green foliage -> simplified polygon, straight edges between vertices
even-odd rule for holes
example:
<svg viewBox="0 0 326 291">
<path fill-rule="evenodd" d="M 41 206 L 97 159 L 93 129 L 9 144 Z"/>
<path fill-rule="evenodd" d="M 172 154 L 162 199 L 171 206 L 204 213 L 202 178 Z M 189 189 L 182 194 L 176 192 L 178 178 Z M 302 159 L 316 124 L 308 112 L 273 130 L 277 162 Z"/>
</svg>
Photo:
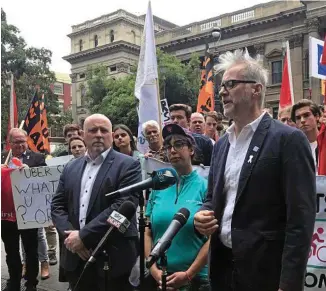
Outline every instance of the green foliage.
<svg viewBox="0 0 326 291">
<path fill-rule="evenodd" d="M 10 73 L 14 75 L 15 90 L 17 98 L 17 104 L 19 123 L 23 120 L 27 112 L 28 107 L 34 95 L 36 88 L 39 88 L 40 92 L 44 93 L 46 106 L 48 114 L 48 123 L 50 127 L 53 122 L 51 115 L 59 113 L 59 105 L 57 97 L 50 89 L 50 85 L 55 82 L 55 76 L 49 67 L 51 63 L 52 52 L 48 49 L 42 48 L 27 47 L 24 39 L 19 34 L 19 29 L 13 25 L 8 24 L 5 12 L 1 8 L 1 98 L 1 105 L 2 115 L 1 117 L 2 141 L 7 131 L 7 127 L 9 107 L 10 87 L 7 82 L 10 81 Z"/>
<path fill-rule="evenodd" d="M 127 76 L 116 80 L 108 77 L 106 66 L 97 66 L 95 67 L 89 67 L 87 73 L 87 99 L 89 107 L 92 113 L 101 113 L 109 117 L 113 124 L 125 124 L 130 127 L 136 135 L 138 124 L 137 106 L 138 102 L 134 95 L 134 90 L 136 75 L 136 70 L 132 70 L 133 74 Z M 179 59 L 172 55 L 165 53 L 158 49 L 157 52 L 160 95 L 161 99 L 167 98 L 169 106 L 176 103 L 185 103 L 195 108 L 196 106 L 200 84 L 200 61 L 198 55 L 193 55 L 187 64 L 182 63 Z"/>
</svg>

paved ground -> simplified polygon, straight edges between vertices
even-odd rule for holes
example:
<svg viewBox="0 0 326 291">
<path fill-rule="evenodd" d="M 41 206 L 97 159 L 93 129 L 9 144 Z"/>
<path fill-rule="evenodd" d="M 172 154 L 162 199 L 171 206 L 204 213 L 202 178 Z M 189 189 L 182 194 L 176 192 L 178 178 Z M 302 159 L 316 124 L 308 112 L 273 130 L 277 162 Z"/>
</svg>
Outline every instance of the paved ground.
<svg viewBox="0 0 326 291">
<path fill-rule="evenodd" d="M 68 286 L 68 284 L 66 283 L 62 283 L 58 282 L 59 269 L 58 264 L 54 266 L 50 266 L 50 278 L 44 281 L 39 278 L 38 290 L 41 291 L 63 291 L 67 290 Z M 6 285 L 6 280 L 9 278 L 7 268 L 5 257 L 6 259 L 3 243 L 1 243 L 1 290 L 5 290 L 4 289 Z M 23 278 L 22 281 L 22 286 L 23 286 L 24 280 Z M 22 288 L 21 290 L 25 290 L 26 289 Z"/>
</svg>

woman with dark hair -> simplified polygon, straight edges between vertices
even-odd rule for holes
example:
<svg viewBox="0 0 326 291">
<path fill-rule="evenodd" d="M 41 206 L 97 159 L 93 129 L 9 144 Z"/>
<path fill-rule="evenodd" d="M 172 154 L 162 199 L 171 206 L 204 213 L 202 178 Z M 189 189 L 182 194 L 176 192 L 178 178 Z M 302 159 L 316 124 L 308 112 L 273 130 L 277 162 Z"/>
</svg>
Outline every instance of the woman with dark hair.
<svg viewBox="0 0 326 291">
<path fill-rule="evenodd" d="M 177 171 L 179 178 L 178 183 L 164 190 L 153 190 L 150 195 L 146 208 L 146 217 L 151 221 L 151 229 L 146 228 L 145 237 L 145 255 L 148 257 L 152 248 L 162 236 L 171 222 L 175 213 L 181 208 L 186 207 L 190 212 L 190 216 L 187 222 L 174 238 L 170 247 L 167 252 L 167 269 L 168 273 L 167 282 L 167 287 L 177 290 L 188 291 L 205 291 L 210 290 L 208 278 L 207 260 L 209 245 L 209 241 L 207 237 L 201 236 L 196 233 L 193 224 L 194 215 L 199 209 L 205 200 L 207 192 L 207 180 L 199 175 L 192 167 L 193 161 L 195 157 L 195 139 L 181 127 L 175 124 L 169 124 L 164 127 L 162 133 L 164 140 L 163 147 L 172 166 Z M 158 263 L 153 265 L 150 270 L 152 282 L 147 282 L 150 286 L 145 290 L 157 290 L 157 286 L 161 285 L 161 279 L 162 273 L 159 260 Z"/>
<path fill-rule="evenodd" d="M 143 156 L 138 150 L 131 131 L 127 126 L 123 124 L 118 124 L 120 125 L 115 125 L 113 129 L 113 149 L 124 154 L 131 156 L 137 159 L 141 159 Z"/>
</svg>

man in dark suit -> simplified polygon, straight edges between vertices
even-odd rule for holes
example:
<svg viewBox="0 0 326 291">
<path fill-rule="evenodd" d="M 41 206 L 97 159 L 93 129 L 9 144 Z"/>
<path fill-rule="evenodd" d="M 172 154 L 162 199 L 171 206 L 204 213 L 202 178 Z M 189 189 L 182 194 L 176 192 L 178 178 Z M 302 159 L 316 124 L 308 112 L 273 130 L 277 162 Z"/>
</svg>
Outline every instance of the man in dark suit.
<svg viewBox="0 0 326 291">
<path fill-rule="evenodd" d="M 84 127 L 85 134 L 84 138 L 87 148 L 86 156 L 74 160 L 66 165 L 60 179 L 56 194 L 53 198 L 51 208 L 53 222 L 61 236 L 65 238 L 61 266 L 65 269 L 69 283 L 73 290 L 90 253 L 94 249 L 109 227 L 107 220 L 112 211 L 117 210 L 124 200 L 131 200 L 137 207 L 139 193 L 130 193 L 119 196 L 106 197 L 105 194 L 141 181 L 141 169 L 139 161 L 135 160 L 131 157 L 117 152 L 112 149 L 112 126 L 110 120 L 101 114 L 95 114 L 90 116 L 85 120 Z M 109 263 L 109 285 L 106 290 L 126 291 L 131 289 L 128 279 L 131 270 L 136 260 L 137 254 L 138 233 L 135 216 L 129 228 L 124 235 L 116 233 L 106 245 Z M 86 270 L 78 290 L 104 290 L 103 257 L 98 257 L 94 266 Z"/>
<path fill-rule="evenodd" d="M 207 200 L 195 217 L 194 223 L 197 230 L 204 235 L 211 235 L 210 258 L 210 277 L 213 291 L 299 291 L 303 290 L 306 266 L 313 230 L 316 208 L 316 185 L 314 164 L 307 138 L 297 129 L 281 124 L 262 111 L 268 74 L 257 59 L 253 59 L 246 52 L 236 51 L 234 53 L 228 52 L 220 57 L 218 69 L 224 71 L 220 92 L 224 106 L 224 115 L 235 120 L 224 136 L 219 139 L 214 148 L 209 177 Z"/>
<path fill-rule="evenodd" d="M 19 237 L 21 237 L 26 255 L 26 276 L 25 274 L 27 291 L 36 291 L 37 279 L 39 270 L 38 253 L 38 228 L 18 230 L 16 219 L 12 220 L 8 220 L 2 217 L 1 224 L 1 237 L 5 247 L 6 255 L 6 259 L 10 279 L 8 280 L 7 290 L 14 291 L 20 290 L 20 284 L 22 271 L 22 267 L 19 246 Z M 23 130 L 16 128 L 12 128 L 9 134 L 10 145 L 12 152 L 9 160 L 8 165 L 1 165 L 7 167 L 12 168 L 16 167 L 12 161 L 13 156 L 17 158 L 24 164 L 21 168 L 28 167 L 33 167 L 46 166 L 44 154 L 35 153 L 27 149 L 27 133 Z M 1 157 L 2 163 L 5 163 L 8 153 L 3 153 Z"/>
</svg>

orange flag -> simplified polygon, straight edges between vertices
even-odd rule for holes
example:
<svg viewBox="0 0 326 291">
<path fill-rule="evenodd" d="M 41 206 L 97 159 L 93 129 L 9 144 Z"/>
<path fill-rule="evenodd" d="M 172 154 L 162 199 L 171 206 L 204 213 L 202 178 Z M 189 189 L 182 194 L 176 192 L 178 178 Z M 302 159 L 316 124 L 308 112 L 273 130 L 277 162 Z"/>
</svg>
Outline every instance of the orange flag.
<svg viewBox="0 0 326 291">
<path fill-rule="evenodd" d="M 201 75 L 201 85 L 199 95 L 198 97 L 197 112 L 205 113 L 206 112 L 213 111 L 214 109 L 214 93 L 213 72 L 213 62 L 212 57 L 209 53 L 209 48 L 207 44 L 206 45 L 206 51 L 205 55 L 204 68 Z"/>
<path fill-rule="evenodd" d="M 286 47 L 287 47 L 286 51 L 286 55 L 285 55 L 283 68 L 282 81 L 281 85 L 280 96 L 279 109 L 283 108 L 290 105 L 293 105 L 294 101 L 293 89 L 292 76 L 291 64 L 290 55 L 289 43 L 287 41 Z"/>
<path fill-rule="evenodd" d="M 48 154 L 50 153 L 50 148 L 48 126 L 47 119 L 46 110 L 44 102 L 44 94 L 39 98 L 37 90 L 33 99 L 26 116 L 23 129 L 27 132 L 28 136 L 28 146 L 32 151 L 37 152 Z"/>
</svg>

